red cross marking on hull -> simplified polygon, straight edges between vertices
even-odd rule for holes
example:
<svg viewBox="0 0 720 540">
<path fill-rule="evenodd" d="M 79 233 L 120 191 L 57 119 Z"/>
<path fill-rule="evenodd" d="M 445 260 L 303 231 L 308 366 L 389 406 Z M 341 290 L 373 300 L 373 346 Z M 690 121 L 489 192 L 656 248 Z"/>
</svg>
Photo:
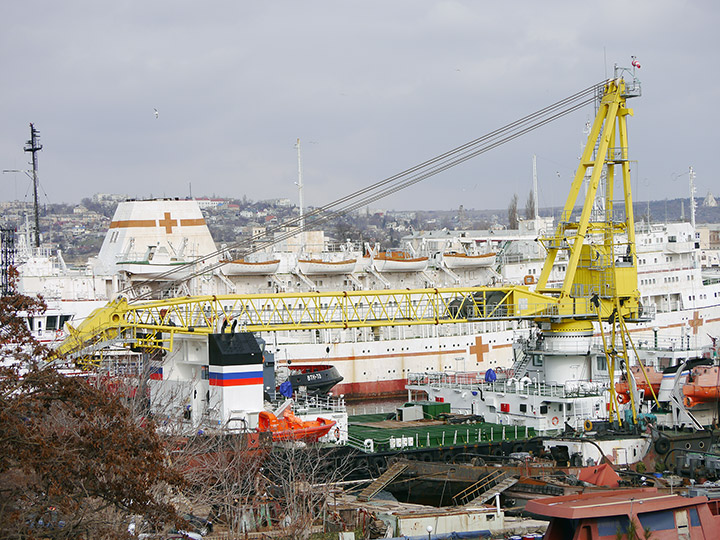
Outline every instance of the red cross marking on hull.
<svg viewBox="0 0 720 540">
<path fill-rule="evenodd" d="M 489 344 L 483 344 L 481 336 L 476 336 L 475 341 L 475 345 L 470 347 L 470 355 L 476 355 L 477 363 L 482 363 L 484 360 L 484 354 L 490 350 Z"/>
<path fill-rule="evenodd" d="M 164 212 L 164 219 L 159 221 L 158 226 L 165 227 L 167 235 L 172 233 L 172 227 L 178 225 L 177 219 L 171 219 L 171 212 Z"/>
<path fill-rule="evenodd" d="M 695 311 L 692 319 L 689 320 L 688 323 L 693 329 L 693 334 L 697 336 L 699 329 L 699 327 L 703 325 L 703 320 L 699 315 L 699 311 Z"/>
</svg>

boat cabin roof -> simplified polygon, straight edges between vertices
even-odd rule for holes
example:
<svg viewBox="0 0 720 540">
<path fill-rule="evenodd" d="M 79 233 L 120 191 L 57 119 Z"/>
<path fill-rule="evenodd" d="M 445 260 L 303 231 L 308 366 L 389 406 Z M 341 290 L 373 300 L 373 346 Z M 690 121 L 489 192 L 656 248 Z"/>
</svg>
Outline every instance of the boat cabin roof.
<svg viewBox="0 0 720 540">
<path fill-rule="evenodd" d="M 543 516 L 568 519 L 581 519 L 634 514 L 681 508 L 706 503 L 708 499 L 704 496 L 692 497 L 686 497 L 676 494 L 659 493 L 657 488 L 641 488 L 639 489 L 624 489 L 601 492 L 586 493 L 552 497 L 528 501 L 526 511 Z"/>
</svg>

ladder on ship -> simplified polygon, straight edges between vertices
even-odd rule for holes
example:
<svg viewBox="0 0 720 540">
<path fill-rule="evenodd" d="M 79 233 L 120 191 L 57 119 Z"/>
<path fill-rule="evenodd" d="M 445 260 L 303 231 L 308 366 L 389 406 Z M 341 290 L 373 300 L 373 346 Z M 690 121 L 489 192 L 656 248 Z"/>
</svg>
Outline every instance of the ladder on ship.
<svg viewBox="0 0 720 540">
<path fill-rule="evenodd" d="M 585 428 L 592 427 L 592 421 L 596 418 L 595 411 L 595 404 L 586 402 L 586 400 L 575 400 L 572 405 L 573 409 L 571 416 L 566 410 L 566 415 L 568 419 L 573 418 L 573 423 L 572 427 L 577 430 L 582 430 L 589 431 Z"/>
<path fill-rule="evenodd" d="M 514 485 L 519 481 L 515 478 L 502 470 L 492 472 L 453 497 L 453 502 L 457 505 L 466 505 L 470 503 L 481 505 L 485 503 Z"/>
<path fill-rule="evenodd" d="M 395 462 L 382 474 L 363 490 L 358 496 L 358 501 L 368 501 L 394 480 L 408 468 L 408 464 L 400 462 Z"/>
<path fill-rule="evenodd" d="M 512 369 L 512 376 L 518 379 L 525 375 L 526 369 L 531 360 L 532 356 L 524 352 L 524 350 L 520 349 L 511 369 Z"/>
<path fill-rule="evenodd" d="M 499 250 L 496 253 L 496 258 L 495 260 L 496 264 L 494 269 L 498 274 L 502 274 L 502 268 L 504 267 L 505 261 L 506 252 L 511 245 L 511 241 L 507 240 L 502 243 Z"/>
</svg>

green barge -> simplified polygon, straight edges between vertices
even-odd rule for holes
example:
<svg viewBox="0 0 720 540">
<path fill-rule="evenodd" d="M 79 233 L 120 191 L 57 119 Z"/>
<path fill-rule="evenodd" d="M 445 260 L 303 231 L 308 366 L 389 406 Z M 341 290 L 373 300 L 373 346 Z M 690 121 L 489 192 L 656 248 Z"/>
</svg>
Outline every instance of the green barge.
<svg viewBox="0 0 720 540">
<path fill-rule="evenodd" d="M 415 402 L 407 404 L 395 413 L 353 415 L 348 417 L 348 440 L 346 448 L 359 468 L 366 468 L 370 475 L 380 474 L 387 468 L 388 458 L 398 456 L 413 460 L 444 462 L 469 461 L 474 457 L 501 459 L 515 452 L 529 452 L 538 455 L 542 449 L 542 444 L 534 429 L 526 426 L 510 426 L 485 422 L 481 417 L 450 414 L 449 403 Z M 407 415 L 405 409 L 412 409 L 413 414 Z M 398 420 L 398 416 L 405 416 L 406 420 Z"/>
</svg>

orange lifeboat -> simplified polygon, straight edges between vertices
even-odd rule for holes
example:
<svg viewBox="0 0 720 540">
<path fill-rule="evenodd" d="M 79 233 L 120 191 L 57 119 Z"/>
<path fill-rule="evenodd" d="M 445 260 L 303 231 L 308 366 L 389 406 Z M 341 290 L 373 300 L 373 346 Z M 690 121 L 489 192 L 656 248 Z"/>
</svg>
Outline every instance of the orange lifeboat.
<svg viewBox="0 0 720 540">
<path fill-rule="evenodd" d="M 631 371 L 635 379 L 639 391 L 643 391 L 645 401 L 649 401 L 653 399 L 653 394 L 650 389 L 651 387 L 657 397 L 663 377 L 663 373 L 658 371 L 653 366 L 646 366 L 645 371 L 648 381 L 639 366 L 632 366 Z M 618 402 L 621 404 L 630 402 L 628 381 L 622 381 L 615 384 L 615 388 L 617 395 Z"/>
<path fill-rule="evenodd" d="M 272 433 L 272 441 L 294 441 L 315 442 L 321 437 L 329 433 L 332 428 L 336 426 L 336 421 L 323 418 L 318 418 L 313 421 L 304 421 L 297 417 L 290 409 L 286 409 L 280 418 L 276 417 L 272 412 L 262 411 L 259 414 L 257 432 L 268 432 Z M 336 427 L 338 438 L 339 436 L 339 431 Z"/>
<path fill-rule="evenodd" d="M 698 366 L 692 369 L 689 375 L 686 383 L 683 387 L 683 392 L 685 396 L 685 405 L 690 408 L 700 403 L 720 401 L 720 388 L 718 384 L 720 381 L 719 366 L 707 366 Z"/>
</svg>

